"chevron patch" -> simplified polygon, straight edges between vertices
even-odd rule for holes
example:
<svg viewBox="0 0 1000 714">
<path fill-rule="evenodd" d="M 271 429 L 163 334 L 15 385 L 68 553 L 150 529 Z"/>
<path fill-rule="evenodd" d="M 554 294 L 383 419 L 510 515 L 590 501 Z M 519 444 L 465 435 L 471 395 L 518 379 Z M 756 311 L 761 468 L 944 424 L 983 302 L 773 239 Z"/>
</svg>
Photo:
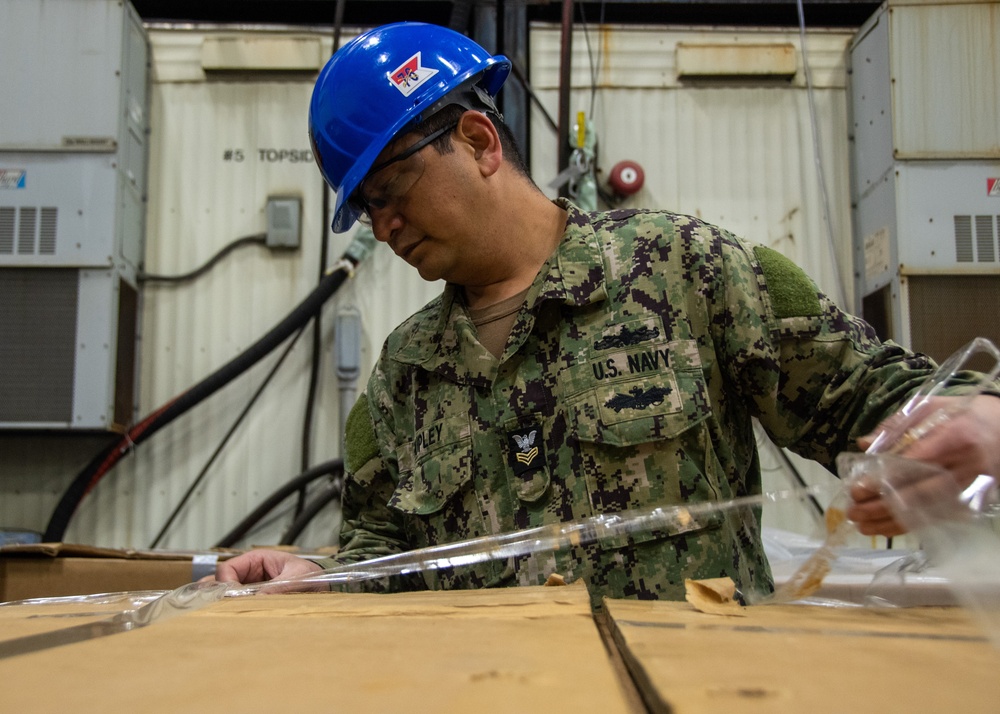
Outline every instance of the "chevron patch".
<svg viewBox="0 0 1000 714">
<path fill-rule="evenodd" d="M 509 452 L 509 464 L 516 475 L 521 476 L 543 467 L 545 459 L 542 450 L 541 428 L 537 426 L 529 426 L 507 433 Z"/>
</svg>

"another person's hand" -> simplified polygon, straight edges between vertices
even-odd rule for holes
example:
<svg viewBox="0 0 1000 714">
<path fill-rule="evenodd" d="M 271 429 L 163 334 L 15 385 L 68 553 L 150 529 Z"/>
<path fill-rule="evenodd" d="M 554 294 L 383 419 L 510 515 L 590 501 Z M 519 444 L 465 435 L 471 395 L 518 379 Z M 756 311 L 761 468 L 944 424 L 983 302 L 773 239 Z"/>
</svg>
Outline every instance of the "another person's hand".
<svg viewBox="0 0 1000 714">
<path fill-rule="evenodd" d="M 987 475 L 1000 479 L 1000 397 L 982 394 L 972 400 L 967 409 L 958 412 L 900 452 L 902 456 L 940 466 L 945 472 L 942 477 L 952 479 L 957 488 L 965 488 L 980 475 Z M 894 516 L 885 499 L 880 496 L 877 484 L 866 484 L 863 480 L 851 487 L 852 505 L 848 508 L 847 516 L 864 535 L 897 536 L 907 531 Z M 941 397 L 932 401 L 931 408 L 943 407 L 957 397 Z M 858 447 L 865 451 L 874 439 L 874 434 L 858 440 Z M 933 488 L 933 485 L 914 484 L 913 487 Z"/>
<path fill-rule="evenodd" d="M 286 552 L 262 549 L 249 551 L 234 558 L 219 562 L 216 567 L 215 579 L 219 581 L 246 584 L 277 580 L 283 580 L 321 571 L 322 567 L 311 561 Z M 280 588 L 284 591 L 294 590 L 299 591 L 319 591 L 328 589 L 323 583 L 304 583 L 295 587 Z"/>
</svg>

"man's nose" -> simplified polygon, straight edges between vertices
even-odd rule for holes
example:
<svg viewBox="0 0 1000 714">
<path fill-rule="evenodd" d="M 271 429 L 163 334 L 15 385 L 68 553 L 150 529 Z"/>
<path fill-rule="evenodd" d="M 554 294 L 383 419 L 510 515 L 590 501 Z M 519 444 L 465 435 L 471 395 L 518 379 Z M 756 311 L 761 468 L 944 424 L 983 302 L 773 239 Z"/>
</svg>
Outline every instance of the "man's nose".
<svg viewBox="0 0 1000 714">
<path fill-rule="evenodd" d="M 379 242 L 390 243 L 394 235 L 403 227 L 404 223 L 403 218 L 396 208 L 394 202 L 389 202 L 385 207 L 377 209 L 371 209 L 370 214 L 372 222 L 372 230 L 375 237 Z"/>
</svg>

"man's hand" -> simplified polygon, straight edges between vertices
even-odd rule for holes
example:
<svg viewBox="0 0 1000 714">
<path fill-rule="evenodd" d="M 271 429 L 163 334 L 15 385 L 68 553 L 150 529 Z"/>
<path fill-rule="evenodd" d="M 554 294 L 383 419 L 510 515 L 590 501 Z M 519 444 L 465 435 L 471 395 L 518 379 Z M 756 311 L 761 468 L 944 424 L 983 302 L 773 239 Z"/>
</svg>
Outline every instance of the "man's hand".
<svg viewBox="0 0 1000 714">
<path fill-rule="evenodd" d="M 956 486 L 961 489 L 972 483 L 981 474 L 1000 478 L 1000 398 L 988 395 L 974 397 L 966 409 L 958 412 L 901 451 L 901 456 L 939 466 L 947 472 L 938 478 L 951 478 Z M 895 536 L 906 532 L 905 527 L 897 521 L 878 489 L 878 484 L 865 483 L 863 479 L 851 487 L 852 504 L 846 514 L 862 534 L 869 535 Z M 931 401 L 931 408 L 945 408 L 958 403 L 959 397 L 940 397 Z M 872 443 L 875 433 L 858 440 L 859 449 L 865 450 Z M 934 488 L 932 484 L 913 483 L 912 488 Z M 955 491 L 949 483 L 949 492 Z"/>
<path fill-rule="evenodd" d="M 286 552 L 269 550 L 253 550 L 234 558 L 219 562 L 216 568 L 215 579 L 219 581 L 245 584 L 276 580 L 282 580 L 321 571 L 321 567 L 313 562 Z M 292 587 L 281 587 L 282 591 L 323 591 L 329 589 L 323 583 L 304 583 L 300 586 Z M 205 580 L 213 579 L 209 575 Z"/>
</svg>

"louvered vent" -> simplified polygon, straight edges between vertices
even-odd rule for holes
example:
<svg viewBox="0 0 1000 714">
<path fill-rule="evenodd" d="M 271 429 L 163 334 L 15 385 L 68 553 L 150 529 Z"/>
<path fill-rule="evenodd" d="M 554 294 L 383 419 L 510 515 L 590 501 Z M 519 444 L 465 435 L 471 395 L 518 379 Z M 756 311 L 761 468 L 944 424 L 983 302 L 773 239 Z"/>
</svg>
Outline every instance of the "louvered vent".
<svg viewBox="0 0 1000 714">
<path fill-rule="evenodd" d="M 955 232 L 956 258 L 956 262 L 973 262 L 974 258 L 973 250 L 971 217 L 966 215 L 954 215 Z"/>
<path fill-rule="evenodd" d="M 1000 216 L 986 215 L 954 215 L 956 261 L 968 263 L 974 262 L 985 263 L 994 263 L 998 261 L 997 235 L 1000 230 Z"/>
<path fill-rule="evenodd" d="M 12 207 L 0 207 L 0 255 L 8 254 L 13 254 L 16 209 Z"/>
<path fill-rule="evenodd" d="M 38 252 L 43 255 L 55 255 L 57 231 L 57 219 L 58 209 L 51 207 L 45 207 L 41 209 L 41 218 L 39 230 Z"/>
<path fill-rule="evenodd" d="M 54 207 L 0 207 L 0 255 L 55 255 L 57 247 L 57 227 L 58 209 Z"/>
<path fill-rule="evenodd" d="M 26 208 L 22 207 L 19 211 L 19 216 L 17 246 L 17 251 L 19 255 L 30 255 L 35 254 L 35 243 L 37 208 Z"/>
<path fill-rule="evenodd" d="M 996 247 L 995 249 L 996 238 L 994 232 L 994 223 L 993 216 L 985 215 L 977 215 L 975 219 L 976 231 L 976 241 L 978 262 L 996 262 Z"/>
</svg>

